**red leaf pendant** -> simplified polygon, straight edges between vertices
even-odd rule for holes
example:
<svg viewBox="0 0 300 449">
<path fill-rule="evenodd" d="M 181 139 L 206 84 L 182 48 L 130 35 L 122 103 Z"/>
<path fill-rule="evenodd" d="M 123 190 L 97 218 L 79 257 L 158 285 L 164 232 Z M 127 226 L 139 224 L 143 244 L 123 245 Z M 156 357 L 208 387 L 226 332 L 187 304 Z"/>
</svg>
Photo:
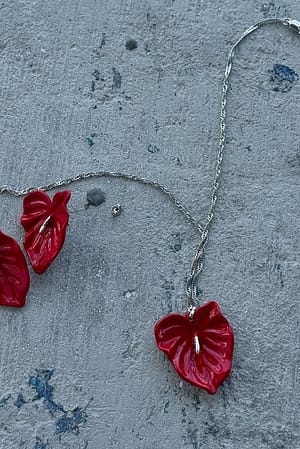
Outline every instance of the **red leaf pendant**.
<svg viewBox="0 0 300 449">
<path fill-rule="evenodd" d="M 178 374 L 186 381 L 196 386 L 204 389 L 213 394 L 216 392 L 218 387 L 230 373 L 231 368 L 234 343 L 234 338 L 233 331 L 227 319 L 223 316 L 217 303 L 213 301 L 211 301 L 196 309 L 192 320 L 190 319 L 189 314 L 185 313 L 184 315 L 173 313 L 164 317 L 157 322 L 155 326 L 155 336 L 158 348 L 164 352 L 169 358 Z"/>
<path fill-rule="evenodd" d="M 26 295 L 29 289 L 30 281 L 28 269 L 26 261 L 22 251 L 17 242 L 12 238 L 6 235 L 0 231 L 0 304 L 5 306 L 20 307 L 24 306 Z"/>
<path fill-rule="evenodd" d="M 64 243 L 69 216 L 67 205 L 71 195 L 70 191 L 62 191 L 55 194 L 52 201 L 44 191 L 37 190 L 31 192 L 25 196 L 23 204 L 23 214 L 21 218 L 21 223 L 25 230 L 24 246 L 30 260 L 32 266 L 35 272 L 41 274 L 46 270 L 56 257 L 60 251 Z"/>
</svg>

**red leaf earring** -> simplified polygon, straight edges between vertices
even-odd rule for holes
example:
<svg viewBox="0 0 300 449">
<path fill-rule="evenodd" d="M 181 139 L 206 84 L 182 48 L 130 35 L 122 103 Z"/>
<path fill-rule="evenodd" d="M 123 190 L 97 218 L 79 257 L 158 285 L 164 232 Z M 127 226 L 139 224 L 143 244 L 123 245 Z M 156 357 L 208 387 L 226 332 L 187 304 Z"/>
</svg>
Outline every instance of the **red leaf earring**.
<svg viewBox="0 0 300 449">
<path fill-rule="evenodd" d="M 46 192 L 39 190 L 31 192 L 25 196 L 23 204 L 23 214 L 21 218 L 21 223 L 25 230 L 24 246 L 32 266 L 36 273 L 41 274 L 45 271 L 57 256 L 61 249 L 64 243 L 69 216 L 67 205 L 71 195 L 70 191 L 62 191 L 55 194 L 52 201 Z"/>
<path fill-rule="evenodd" d="M 23 253 L 19 245 L 14 239 L 0 231 L 0 304 L 5 306 L 20 307 L 24 306 L 26 295 L 29 289 L 30 281 L 27 264 Z"/>
<path fill-rule="evenodd" d="M 209 393 L 214 394 L 219 386 L 229 374 L 231 369 L 234 341 L 233 331 L 227 319 L 223 316 L 217 303 L 213 301 L 195 309 L 192 313 L 192 315 L 188 312 L 183 315 L 174 313 L 169 314 L 158 321 L 155 326 L 155 335 L 158 347 L 168 356 L 178 374 L 186 381 L 193 385 L 207 390 Z"/>
</svg>

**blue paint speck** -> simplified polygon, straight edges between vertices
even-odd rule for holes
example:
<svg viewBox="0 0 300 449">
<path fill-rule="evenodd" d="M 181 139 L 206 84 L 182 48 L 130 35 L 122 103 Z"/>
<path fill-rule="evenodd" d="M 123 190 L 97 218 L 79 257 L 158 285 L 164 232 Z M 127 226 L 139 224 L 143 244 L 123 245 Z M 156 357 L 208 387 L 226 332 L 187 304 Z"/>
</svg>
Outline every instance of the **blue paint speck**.
<svg viewBox="0 0 300 449">
<path fill-rule="evenodd" d="M 269 70 L 270 75 L 270 80 L 274 86 L 273 91 L 277 92 L 281 92 L 281 93 L 290 91 L 297 80 L 298 82 L 299 76 L 294 70 L 287 66 L 279 64 L 274 64 L 272 70 Z"/>
<path fill-rule="evenodd" d="M 73 433 L 78 434 L 79 432 L 79 425 L 85 423 L 87 420 L 87 414 L 85 410 L 77 406 L 74 410 L 66 412 L 65 415 L 56 420 L 56 432 L 57 434 L 66 433 Z"/>
<path fill-rule="evenodd" d="M 54 387 L 49 383 L 55 370 L 36 370 L 36 374 L 29 377 L 29 385 L 35 390 L 36 394 L 35 398 L 32 400 L 42 400 L 51 415 L 55 417 L 56 434 L 61 434 L 70 432 L 78 434 L 80 429 L 79 426 L 87 421 L 87 416 L 86 409 L 89 404 L 83 408 L 77 406 L 74 410 L 67 410 L 60 404 L 54 400 Z M 37 446 L 33 449 L 43 449 L 47 446 Z M 36 442 L 39 444 L 45 444 L 38 441 Z"/>
<path fill-rule="evenodd" d="M 29 378 L 29 385 L 35 390 L 37 394 L 35 399 L 42 399 L 44 402 L 47 408 L 50 412 L 60 411 L 64 411 L 63 407 L 55 402 L 53 398 L 53 386 L 49 384 L 49 382 L 53 375 L 54 371 L 52 370 L 36 370 L 36 375 Z"/>
<path fill-rule="evenodd" d="M 86 138 L 86 140 L 89 146 L 91 147 L 93 146 L 95 142 L 94 142 L 93 138 L 96 137 L 96 133 L 92 133 L 91 136 Z"/>
</svg>

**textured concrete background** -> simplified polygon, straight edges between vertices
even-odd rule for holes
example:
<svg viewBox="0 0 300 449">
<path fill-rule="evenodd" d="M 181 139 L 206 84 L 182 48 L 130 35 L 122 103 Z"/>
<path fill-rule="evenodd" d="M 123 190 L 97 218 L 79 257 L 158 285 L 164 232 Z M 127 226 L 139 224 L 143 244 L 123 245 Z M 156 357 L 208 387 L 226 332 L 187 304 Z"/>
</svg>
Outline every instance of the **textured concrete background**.
<svg viewBox="0 0 300 449">
<path fill-rule="evenodd" d="M 153 323 L 171 310 L 184 311 L 184 281 L 198 240 L 195 230 L 163 195 L 146 187 L 121 180 L 92 180 L 73 185 L 68 234 L 63 251 L 44 276 L 33 275 L 26 308 L 19 310 L 1 308 L 0 449 L 109 449 L 168 449 L 173 448 L 202 449 L 299 449 L 299 295 L 300 233 L 299 198 L 300 173 L 299 130 L 300 108 L 300 38 L 281 26 L 268 26 L 252 35 L 237 52 L 231 83 L 228 108 L 228 133 L 220 198 L 206 253 L 206 265 L 199 284 L 204 300 L 217 299 L 236 332 L 236 347 L 232 374 L 214 397 L 181 381 L 153 341 Z M 125 171 L 149 177 L 167 185 L 201 221 L 207 208 L 217 148 L 220 90 L 226 56 L 230 46 L 251 23 L 269 16 L 290 16 L 300 19 L 299 1 L 184 0 L 52 1 L 7 0 L 0 4 L 0 59 L 1 63 L 0 158 L 1 183 L 17 187 L 36 186 L 83 171 L 102 169 Z M 19 223 L 23 200 L 1 196 L 1 229 L 21 242 L 23 233 Z M 106 203 L 85 209 L 87 190 L 99 186 L 106 194 Z M 117 219 L 111 216 L 111 206 L 119 201 L 124 211 Z M 136 49 L 126 49 L 127 39 L 136 39 Z"/>
</svg>

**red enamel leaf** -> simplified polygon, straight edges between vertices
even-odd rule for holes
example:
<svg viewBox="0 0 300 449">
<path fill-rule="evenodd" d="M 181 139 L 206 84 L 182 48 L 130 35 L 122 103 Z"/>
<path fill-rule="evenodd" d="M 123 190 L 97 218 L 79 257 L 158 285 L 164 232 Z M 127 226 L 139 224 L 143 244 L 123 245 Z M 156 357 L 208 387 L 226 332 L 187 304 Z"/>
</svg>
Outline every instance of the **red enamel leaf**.
<svg viewBox="0 0 300 449">
<path fill-rule="evenodd" d="M 26 295 L 28 291 L 30 283 L 28 268 L 23 252 L 17 242 L 11 237 L 6 235 L 0 231 L 0 304 L 5 306 L 20 307 L 24 306 Z"/>
<path fill-rule="evenodd" d="M 193 319 L 190 319 L 188 313 L 183 315 L 172 313 L 161 319 L 155 324 L 155 336 L 158 348 L 164 352 L 169 358 L 178 374 L 186 381 L 196 386 L 204 389 L 213 394 L 216 392 L 218 387 L 229 374 L 231 370 L 234 341 L 233 331 L 227 319 L 223 316 L 217 303 L 212 301 L 196 309 Z"/>
<path fill-rule="evenodd" d="M 25 230 L 24 245 L 32 266 L 35 272 L 41 274 L 46 270 L 56 257 L 60 251 L 64 243 L 69 216 L 67 205 L 71 195 L 71 191 L 62 191 L 55 194 L 52 201 L 46 192 L 38 190 L 31 192 L 25 196 L 23 204 L 23 214 L 21 218 L 21 223 Z"/>
</svg>

